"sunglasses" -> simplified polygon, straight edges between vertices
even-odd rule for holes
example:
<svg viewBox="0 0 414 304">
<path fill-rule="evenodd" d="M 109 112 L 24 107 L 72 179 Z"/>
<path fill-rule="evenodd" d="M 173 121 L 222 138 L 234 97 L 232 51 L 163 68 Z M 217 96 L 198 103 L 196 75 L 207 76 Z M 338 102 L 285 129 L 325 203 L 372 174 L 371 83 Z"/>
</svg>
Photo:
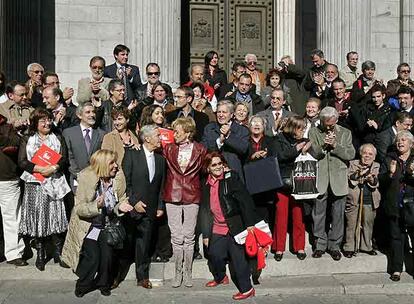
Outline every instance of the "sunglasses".
<svg viewBox="0 0 414 304">
<path fill-rule="evenodd" d="M 94 69 L 98 69 L 101 70 L 105 68 L 102 66 L 93 66 L 90 68 Z"/>
<path fill-rule="evenodd" d="M 160 72 L 147 72 L 148 77 L 149 76 L 153 76 L 153 75 L 157 76 L 160 75 Z"/>
<path fill-rule="evenodd" d="M 32 73 L 38 74 L 42 74 L 45 72 L 41 70 L 36 70 L 31 72 L 34 72 Z"/>
<path fill-rule="evenodd" d="M 217 162 L 219 163 L 211 163 L 211 165 L 210 165 L 212 168 L 221 166 L 224 164 L 221 162 Z"/>
<path fill-rule="evenodd" d="M 399 72 L 404 73 L 410 73 L 410 70 L 402 70 Z"/>
</svg>

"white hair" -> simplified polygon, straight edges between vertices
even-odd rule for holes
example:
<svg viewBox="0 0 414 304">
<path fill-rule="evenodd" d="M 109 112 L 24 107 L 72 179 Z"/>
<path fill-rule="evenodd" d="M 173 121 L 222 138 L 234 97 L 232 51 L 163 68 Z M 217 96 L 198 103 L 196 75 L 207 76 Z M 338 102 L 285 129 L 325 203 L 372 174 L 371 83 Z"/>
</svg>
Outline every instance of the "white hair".
<svg viewBox="0 0 414 304">
<path fill-rule="evenodd" d="M 249 53 L 250 54 L 246 54 L 245 56 L 245 60 L 247 63 L 248 58 L 254 58 L 255 61 L 257 61 L 257 56 L 255 54 Z"/>
<path fill-rule="evenodd" d="M 320 113 L 319 116 L 321 121 L 325 121 L 327 120 L 335 117 L 337 120 L 339 117 L 339 115 L 337 111 L 334 107 L 326 106 L 328 107 L 323 108 Z"/>
<path fill-rule="evenodd" d="M 30 63 L 27 67 L 27 72 L 30 72 L 35 65 L 41 66 L 42 68 L 44 67 L 40 64 L 35 62 L 34 63 Z"/>
</svg>

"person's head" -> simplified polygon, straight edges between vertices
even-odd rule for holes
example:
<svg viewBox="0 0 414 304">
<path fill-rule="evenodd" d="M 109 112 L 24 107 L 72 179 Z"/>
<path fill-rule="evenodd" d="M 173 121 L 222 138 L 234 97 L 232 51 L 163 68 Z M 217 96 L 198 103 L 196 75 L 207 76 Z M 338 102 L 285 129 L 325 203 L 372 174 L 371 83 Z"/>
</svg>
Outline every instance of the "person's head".
<svg viewBox="0 0 414 304">
<path fill-rule="evenodd" d="M 347 53 L 346 57 L 348 66 L 352 68 L 357 68 L 359 57 L 358 53 L 354 51 L 351 51 Z"/>
<path fill-rule="evenodd" d="M 127 64 L 128 60 L 128 55 L 129 57 L 130 50 L 127 46 L 120 44 L 119 44 L 114 48 L 113 53 L 115 59 L 118 64 L 123 65 Z"/>
<path fill-rule="evenodd" d="M 252 85 L 252 78 L 249 74 L 245 73 L 239 77 L 239 80 L 237 86 L 238 90 L 241 94 L 245 94 L 249 93 L 250 90 Z"/>
<path fill-rule="evenodd" d="M 346 88 L 345 82 L 341 78 L 337 78 L 332 82 L 332 86 L 335 98 L 338 100 L 343 100 L 341 99 L 345 98 Z"/>
<path fill-rule="evenodd" d="M 380 84 L 376 84 L 372 87 L 371 91 L 371 95 L 373 104 L 377 107 L 381 107 L 384 103 L 386 95 L 386 89 L 384 85 Z"/>
<path fill-rule="evenodd" d="M 361 68 L 363 75 L 366 79 L 370 80 L 374 79 L 376 67 L 375 63 L 372 61 L 366 60 L 368 61 L 363 62 Z"/>
<path fill-rule="evenodd" d="M 148 83 L 152 85 L 156 84 L 160 79 L 160 68 L 158 64 L 153 62 L 152 63 L 148 63 L 146 67 L 146 72 Z"/>
<path fill-rule="evenodd" d="M 407 130 L 411 130 L 413 123 L 413 119 L 409 113 L 405 112 L 397 112 L 395 116 L 394 123 L 394 125 L 397 131 Z"/>
<path fill-rule="evenodd" d="M 234 105 L 231 101 L 227 100 L 222 100 L 218 102 L 217 106 L 217 110 L 216 114 L 217 118 L 217 122 L 221 125 L 229 123 L 233 117 L 234 111 Z"/>
<path fill-rule="evenodd" d="M 161 143 L 159 127 L 157 125 L 151 124 L 153 125 L 148 125 L 142 126 L 139 132 L 139 138 L 141 143 L 151 152 L 161 147 Z"/>
<path fill-rule="evenodd" d="M 194 100 L 200 99 L 205 97 L 204 96 L 205 91 L 204 86 L 202 82 L 196 81 L 198 82 L 193 82 L 190 87 L 193 91 L 194 95 Z"/>
<path fill-rule="evenodd" d="M 7 95 L 8 99 L 12 100 L 15 104 L 20 105 L 24 105 L 27 101 L 27 90 L 24 84 L 18 82 L 14 80 L 12 81 L 6 85 L 6 89 L 5 91 Z"/>
<path fill-rule="evenodd" d="M 337 111 L 334 107 L 326 106 L 328 107 L 323 108 L 320 113 L 319 115 L 322 127 L 326 130 L 333 130 L 338 120 L 339 116 L 338 112 Z"/>
<path fill-rule="evenodd" d="M 401 155 L 406 153 L 410 151 L 413 146 L 414 138 L 414 137 L 411 132 L 407 130 L 402 130 L 404 131 L 399 131 L 396 136 L 395 141 L 398 153 L 399 154 Z"/>
<path fill-rule="evenodd" d="M 194 136 L 196 132 L 196 127 L 194 119 L 191 117 L 180 117 L 182 118 L 178 118 L 172 123 L 172 127 L 174 131 L 174 139 L 176 144 L 178 144 L 183 143 L 188 141 L 192 141 Z"/>
<path fill-rule="evenodd" d="M 321 100 L 318 98 L 312 97 L 307 100 L 305 109 L 306 115 L 306 117 L 310 119 L 314 118 L 318 116 L 321 110 Z"/>
<path fill-rule="evenodd" d="M 327 64 L 325 72 L 325 77 L 328 82 L 331 82 L 339 77 L 338 67 L 334 64 Z"/>
<path fill-rule="evenodd" d="M 257 56 L 254 54 L 246 54 L 245 57 L 246 66 L 248 70 L 252 71 L 256 70 L 257 66 L 257 61 L 258 63 Z"/>
<path fill-rule="evenodd" d="M 203 162 L 202 171 L 206 174 L 208 174 L 216 178 L 220 177 L 224 172 L 224 167 L 228 165 L 223 155 L 217 151 L 212 151 L 214 152 L 209 152 L 205 157 Z"/>
<path fill-rule="evenodd" d="M 266 125 L 266 121 L 262 116 L 254 115 L 249 119 L 249 128 L 251 135 L 256 136 L 263 136 Z"/>
<path fill-rule="evenodd" d="M 114 178 L 118 171 L 117 156 L 116 152 L 104 149 L 102 149 L 93 153 L 90 159 L 90 169 L 95 173 L 98 178 Z"/>
<path fill-rule="evenodd" d="M 109 82 L 108 87 L 108 91 L 110 95 L 110 99 L 116 104 L 123 101 L 124 100 L 125 92 L 125 87 L 122 81 L 118 79 L 113 79 Z"/>
<path fill-rule="evenodd" d="M 192 82 L 193 81 L 199 81 L 204 82 L 204 68 L 202 65 L 198 64 L 194 64 L 190 67 L 189 76 Z"/>
<path fill-rule="evenodd" d="M 176 108 L 180 108 L 181 109 L 191 105 L 192 102 L 194 98 L 194 93 L 192 88 L 187 86 L 179 86 L 181 87 L 177 88 L 174 94 L 174 101 Z"/>
<path fill-rule="evenodd" d="M 42 83 L 42 76 L 44 72 L 44 70 L 43 66 L 38 63 L 32 63 L 27 66 L 27 72 L 28 76 L 32 82 L 38 85 L 41 85 Z"/>
<path fill-rule="evenodd" d="M 0 95 L 1 95 L 5 92 L 6 84 L 6 78 L 4 72 L 3 73 L 0 69 Z"/>
<path fill-rule="evenodd" d="M 289 55 L 283 55 L 280 60 L 281 62 L 285 62 L 285 64 L 294 64 L 294 62 L 291 56 Z"/>
<path fill-rule="evenodd" d="M 169 89 L 167 84 L 160 82 L 156 82 L 158 83 L 153 84 L 152 90 L 152 94 L 155 101 L 159 103 L 164 103 L 167 97 L 167 96 Z"/>
<path fill-rule="evenodd" d="M 79 105 L 76 110 L 76 114 L 79 119 L 80 119 L 80 123 L 85 127 L 91 127 L 95 124 L 96 118 L 95 108 L 91 102 L 86 102 Z"/>
<path fill-rule="evenodd" d="M 130 112 L 127 107 L 120 106 L 122 107 L 114 107 L 111 112 L 111 115 L 113 122 L 114 129 L 118 131 L 118 132 L 122 132 L 128 128 L 128 124 L 130 117 Z"/>
<path fill-rule="evenodd" d="M 291 116 L 287 119 L 287 120 L 282 132 L 293 138 L 297 140 L 298 140 L 302 139 L 305 131 L 306 123 L 305 119 L 303 117 L 297 115 Z"/>
<path fill-rule="evenodd" d="M 46 135 L 50 133 L 51 131 L 51 127 L 53 119 L 53 117 L 51 113 L 46 109 L 38 107 L 30 115 L 29 135 L 35 135 L 33 134 L 38 133 L 41 135 Z"/>
<path fill-rule="evenodd" d="M 411 69 L 409 64 L 407 63 L 402 63 L 398 65 L 397 70 L 398 78 L 404 81 L 410 79 L 410 75 Z"/>
<path fill-rule="evenodd" d="M 165 119 L 164 115 L 164 111 L 162 107 L 158 105 L 153 104 L 148 106 L 147 106 L 143 109 L 140 123 L 141 127 L 145 125 L 150 125 L 154 124 L 160 127 L 164 126 Z"/>
<path fill-rule="evenodd" d="M 60 83 L 59 78 L 57 74 L 53 72 L 45 72 L 42 77 L 43 88 L 49 88 L 47 87 L 56 88 L 60 88 Z"/>
<path fill-rule="evenodd" d="M 99 80 L 103 77 L 104 73 L 104 70 L 106 63 L 104 58 L 100 56 L 95 56 L 90 59 L 89 67 L 93 78 L 93 79 L 98 80 Z"/>
<path fill-rule="evenodd" d="M 246 123 L 249 115 L 249 108 L 247 103 L 243 101 L 236 103 L 234 109 L 234 116 L 235 120 L 241 123 Z"/>
<path fill-rule="evenodd" d="M 239 78 L 242 74 L 246 73 L 246 64 L 243 62 L 235 62 L 232 67 L 232 74 L 235 80 L 236 78 L 237 82 Z"/>
<path fill-rule="evenodd" d="M 55 87 L 49 87 L 45 88 L 42 93 L 43 101 L 43 102 L 48 110 L 53 110 L 57 109 L 60 105 L 60 97 L 62 93 L 60 89 Z"/>
<path fill-rule="evenodd" d="M 371 143 L 368 143 L 361 145 L 359 149 L 360 159 L 361 163 L 366 166 L 371 166 L 374 161 L 376 157 L 377 151 L 377 150 L 374 145 L 370 144 Z"/>
<path fill-rule="evenodd" d="M 210 66 L 217 68 L 218 67 L 218 63 L 219 57 L 218 53 L 214 51 L 210 51 L 205 55 L 204 59 L 204 63 L 206 68 L 207 68 Z"/>
<path fill-rule="evenodd" d="M 409 110 L 413 105 L 414 91 L 409 87 L 405 86 L 401 86 L 397 92 L 397 95 L 399 100 L 400 108 L 403 110 Z"/>
<path fill-rule="evenodd" d="M 281 83 L 283 75 L 282 72 L 276 69 L 271 69 L 266 76 L 266 85 L 271 87 L 274 88 L 278 88 Z"/>
<path fill-rule="evenodd" d="M 270 97 L 270 104 L 273 109 L 273 110 L 280 111 L 285 103 L 286 102 L 285 98 L 285 94 L 283 90 L 279 88 L 275 89 L 273 89 L 271 94 Z"/>
<path fill-rule="evenodd" d="M 318 68 L 322 67 L 325 63 L 325 57 L 323 51 L 319 49 L 316 49 L 312 50 L 310 55 L 312 62 L 313 66 L 317 68 Z"/>
</svg>

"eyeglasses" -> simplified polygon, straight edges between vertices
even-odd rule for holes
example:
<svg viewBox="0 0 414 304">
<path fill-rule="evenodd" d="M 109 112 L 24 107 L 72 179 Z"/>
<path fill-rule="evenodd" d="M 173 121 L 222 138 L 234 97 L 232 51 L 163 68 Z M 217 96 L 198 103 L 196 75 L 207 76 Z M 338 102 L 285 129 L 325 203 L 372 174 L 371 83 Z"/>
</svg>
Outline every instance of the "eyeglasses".
<svg viewBox="0 0 414 304">
<path fill-rule="evenodd" d="M 50 119 L 40 119 L 38 122 L 42 124 L 50 123 L 53 121 Z"/>
<path fill-rule="evenodd" d="M 45 83 L 46 86 L 56 85 L 60 85 L 60 82 L 58 81 L 54 82 Z"/>
<path fill-rule="evenodd" d="M 217 162 L 219 163 L 211 163 L 210 167 L 214 168 L 217 167 L 221 166 L 224 164 L 221 162 Z"/>
<path fill-rule="evenodd" d="M 125 89 L 114 89 L 113 91 L 121 93 L 121 92 L 125 92 Z"/>
<path fill-rule="evenodd" d="M 101 70 L 105 68 L 102 66 L 92 66 L 91 69 L 97 69 Z"/>
<path fill-rule="evenodd" d="M 400 70 L 400 73 L 409 73 L 412 71 L 408 70 Z"/>
<path fill-rule="evenodd" d="M 247 65 L 255 65 L 258 63 L 254 61 L 250 61 L 252 62 L 247 62 Z"/>
<path fill-rule="evenodd" d="M 45 72 L 41 70 L 35 70 L 31 72 L 34 72 L 32 73 L 38 74 L 42 74 Z"/>
<path fill-rule="evenodd" d="M 27 96 L 29 94 L 25 93 L 20 93 L 22 94 L 13 94 L 19 97 Z"/>
<path fill-rule="evenodd" d="M 153 76 L 153 75 L 157 76 L 160 75 L 160 72 L 147 72 L 148 77 L 149 76 Z"/>
</svg>

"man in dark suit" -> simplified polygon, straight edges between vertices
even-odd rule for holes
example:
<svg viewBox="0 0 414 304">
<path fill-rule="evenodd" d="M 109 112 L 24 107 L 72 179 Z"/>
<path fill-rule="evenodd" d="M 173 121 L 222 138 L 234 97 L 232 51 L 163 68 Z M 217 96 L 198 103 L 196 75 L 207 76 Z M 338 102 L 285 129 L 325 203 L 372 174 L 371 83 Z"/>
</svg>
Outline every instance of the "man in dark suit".
<svg viewBox="0 0 414 304">
<path fill-rule="evenodd" d="M 391 150 L 394 145 L 395 138 L 397 133 L 403 130 L 407 130 L 410 131 L 412 127 L 413 123 L 413 117 L 409 113 L 403 112 L 397 112 L 395 115 L 395 120 L 394 125 L 389 128 L 379 133 L 374 140 L 374 144 L 377 149 L 377 154 L 376 161 L 381 164 L 385 159 L 387 154 Z"/>
<path fill-rule="evenodd" d="M 400 106 L 400 111 L 409 113 L 412 117 L 414 114 L 414 108 L 413 104 L 414 100 L 414 90 L 407 86 L 401 86 L 397 93 L 398 98 Z"/>
<path fill-rule="evenodd" d="M 229 96 L 235 92 L 237 90 L 239 77 L 243 74 L 246 73 L 246 66 L 244 62 L 235 62 L 232 67 L 232 75 L 233 81 L 228 83 L 221 86 L 219 90 L 220 92 L 219 96 L 219 100 L 223 99 Z"/>
<path fill-rule="evenodd" d="M 135 225 L 135 257 L 137 285 L 149 289 L 153 288 L 149 278 L 150 252 L 151 236 L 155 218 L 163 216 L 162 190 L 165 171 L 165 161 L 162 156 L 153 152 L 161 146 L 159 129 L 153 125 L 147 125 L 141 128 L 139 135 L 140 139 L 143 144 L 140 150 L 131 149 L 126 151 L 123 161 L 123 168 L 126 179 L 126 186 L 130 204 L 134 206 L 134 210 L 129 214 Z"/>
<path fill-rule="evenodd" d="M 242 159 L 244 159 L 248 149 L 249 143 L 249 130 L 245 127 L 238 124 L 232 121 L 234 113 L 234 106 L 232 102 L 228 100 L 223 100 L 218 103 L 217 110 L 217 122 L 209 123 L 205 128 L 203 137 L 201 143 L 210 151 L 221 151 L 230 168 L 238 173 L 243 181 Z"/>
<path fill-rule="evenodd" d="M 77 107 L 76 113 L 81 122 L 77 125 L 66 129 L 63 132 L 68 151 L 70 180 L 70 184 L 73 192 L 76 193 L 77 183 L 77 174 L 89 165 L 90 158 L 93 153 L 100 149 L 105 132 L 99 128 L 94 128 L 96 115 L 94 106 L 89 102 L 87 102 Z"/>
<path fill-rule="evenodd" d="M 189 87 L 185 86 L 180 86 L 182 87 L 177 88 L 174 95 L 175 105 L 177 109 L 167 114 L 166 119 L 167 123 L 170 124 L 176 119 L 180 117 L 186 117 L 190 116 L 194 119 L 196 126 L 196 133 L 194 137 L 194 141 L 200 142 L 201 140 L 206 126 L 209 122 L 208 116 L 204 113 L 195 110 L 190 106 L 194 98 L 194 94 L 193 90 Z"/>
<path fill-rule="evenodd" d="M 237 86 L 237 90 L 230 95 L 226 99 L 233 101 L 234 103 L 239 102 L 246 102 L 249 107 L 249 113 L 253 115 L 265 110 L 265 105 L 261 97 L 257 94 L 251 90 L 252 84 L 252 78 L 249 74 L 245 73 L 239 77 L 239 80 Z"/>
<path fill-rule="evenodd" d="M 130 52 L 129 48 L 127 46 L 119 44 L 114 49 L 113 54 L 116 62 L 111 65 L 105 67 L 104 73 L 104 77 L 115 79 L 119 79 L 123 81 L 126 90 L 125 95 L 125 101 L 129 104 L 132 100 L 136 98 L 134 92 L 138 87 L 142 85 L 141 81 L 139 68 L 136 66 L 128 64 L 128 56 Z"/>
<path fill-rule="evenodd" d="M 285 94 L 282 89 L 274 89 L 271 94 L 271 99 L 270 103 L 271 107 L 257 114 L 265 119 L 266 121 L 265 135 L 272 137 L 276 135 L 282 127 L 285 119 L 289 117 L 294 115 L 294 113 L 286 110 L 282 107 L 286 104 Z"/>
</svg>

